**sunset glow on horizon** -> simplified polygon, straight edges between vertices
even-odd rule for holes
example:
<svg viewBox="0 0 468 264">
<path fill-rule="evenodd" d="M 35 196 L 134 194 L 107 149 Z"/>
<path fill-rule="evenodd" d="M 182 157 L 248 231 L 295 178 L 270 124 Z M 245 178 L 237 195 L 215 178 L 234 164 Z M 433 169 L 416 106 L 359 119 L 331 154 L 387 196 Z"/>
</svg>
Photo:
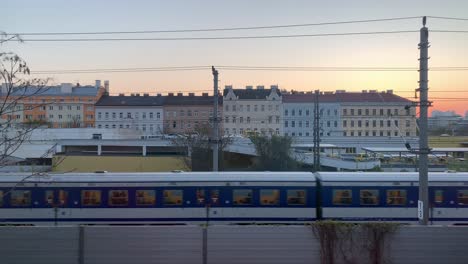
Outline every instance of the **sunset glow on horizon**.
<svg viewBox="0 0 468 264">
<path fill-rule="evenodd" d="M 239 39 L 217 40 L 81 42 L 32 42 L 27 39 L 60 38 L 65 36 L 37 36 L 23 35 L 25 43 L 11 42 L 0 44 L 0 52 L 14 52 L 27 61 L 32 71 L 132 68 L 187 66 L 322 67 L 337 67 L 418 68 L 419 46 L 419 32 L 398 34 L 287 38 L 281 39 Z M 384 4 L 369 0 L 355 1 L 286 1 L 237 1 L 233 2 L 205 1 L 135 1 L 130 6 L 128 1 L 80 1 L 80 3 L 56 1 L 10 1 L 6 3 L 0 22 L 0 30 L 9 33 L 120 31 L 219 28 L 298 24 L 429 15 L 438 16 L 465 17 L 468 3 L 453 0 L 445 2 L 442 10 L 439 1 L 394 1 Z M 220 88 L 229 85 L 240 88 L 250 85 L 278 85 L 281 89 L 303 91 L 321 90 L 326 91 L 344 90 L 349 91 L 376 90 L 380 91 L 393 90 L 395 94 L 413 100 L 419 77 L 418 71 L 290 71 L 235 70 L 219 69 Z M 72 83 L 93 84 L 95 80 L 110 80 L 111 94 L 138 92 L 143 93 L 194 92 L 199 94 L 212 91 L 213 79 L 210 68 L 205 70 L 126 72 L 67 74 L 39 74 L 32 77 L 52 77 L 54 83 Z M 141 38 L 156 37 L 161 38 L 311 34 L 390 31 L 405 30 L 418 31 L 422 25 L 420 19 L 338 25 L 225 32 L 162 33 L 151 35 L 137 35 Z M 430 30 L 468 30 L 468 22 L 448 21 L 428 18 L 427 24 L 430 34 L 429 67 L 468 67 L 467 34 L 432 32 Z M 468 110 L 468 70 L 434 70 L 429 72 L 429 96 L 434 106 L 429 110 L 453 110 L 462 115 Z M 96 36 L 111 38 L 138 37 L 132 35 Z M 73 36 L 77 38 L 90 38 L 95 36 Z"/>
</svg>

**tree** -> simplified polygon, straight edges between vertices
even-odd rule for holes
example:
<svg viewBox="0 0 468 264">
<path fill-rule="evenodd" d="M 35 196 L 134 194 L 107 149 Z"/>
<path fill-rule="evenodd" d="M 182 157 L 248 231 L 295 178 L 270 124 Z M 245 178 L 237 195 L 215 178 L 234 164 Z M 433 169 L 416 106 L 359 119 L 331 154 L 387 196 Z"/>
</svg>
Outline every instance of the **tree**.
<svg viewBox="0 0 468 264">
<path fill-rule="evenodd" d="M 34 116 L 27 113 L 40 112 L 45 106 L 45 104 L 36 101 L 32 103 L 34 97 L 42 94 L 48 89 L 46 86 L 48 79 L 27 78 L 30 74 L 30 70 L 25 61 L 17 55 L 13 53 L 0 52 L 0 80 L 1 84 L 0 97 L 0 166 L 5 166 L 10 164 L 11 156 L 29 137 L 32 131 L 45 123 L 45 114 L 41 114 Z"/>
<path fill-rule="evenodd" d="M 272 135 L 271 137 L 260 135 L 255 135 L 250 138 L 255 147 L 256 152 L 258 156 L 256 158 L 254 164 L 255 169 L 259 170 L 278 171 L 285 171 L 296 170 L 299 168 L 299 164 L 291 155 L 291 150 L 292 138 L 287 136 L 282 136 Z"/>
<path fill-rule="evenodd" d="M 212 144 L 210 140 L 213 130 L 209 124 L 202 124 L 196 126 L 190 134 L 179 135 L 171 141 L 175 146 L 179 147 L 184 155 L 182 159 L 186 167 L 192 169 L 192 171 L 208 171 L 212 170 L 212 154 L 213 156 Z M 232 143 L 232 137 L 225 137 L 220 138 L 218 158 L 220 164 L 219 168 L 222 169 L 222 154 L 227 146 Z"/>
</svg>

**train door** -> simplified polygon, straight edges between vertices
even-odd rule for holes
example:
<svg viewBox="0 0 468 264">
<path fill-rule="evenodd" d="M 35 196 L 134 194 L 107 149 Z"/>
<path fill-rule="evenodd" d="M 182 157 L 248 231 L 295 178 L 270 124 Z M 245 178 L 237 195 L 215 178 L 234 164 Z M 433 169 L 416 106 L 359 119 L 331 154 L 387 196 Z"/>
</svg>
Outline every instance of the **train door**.
<svg viewBox="0 0 468 264">
<path fill-rule="evenodd" d="M 52 221 L 57 225 L 62 219 L 71 217 L 71 210 L 68 205 L 68 192 L 64 190 L 50 189 L 45 191 L 44 196 L 45 202 L 46 207 L 53 209 L 48 211 L 48 218 Z"/>
<path fill-rule="evenodd" d="M 196 194 L 196 202 L 199 208 L 203 208 L 203 213 L 202 211 L 201 217 L 208 221 L 212 220 L 216 218 L 222 217 L 223 212 L 221 207 L 220 209 L 221 202 L 220 197 L 220 190 L 215 188 L 204 188 L 202 189 L 197 189 Z"/>
</svg>

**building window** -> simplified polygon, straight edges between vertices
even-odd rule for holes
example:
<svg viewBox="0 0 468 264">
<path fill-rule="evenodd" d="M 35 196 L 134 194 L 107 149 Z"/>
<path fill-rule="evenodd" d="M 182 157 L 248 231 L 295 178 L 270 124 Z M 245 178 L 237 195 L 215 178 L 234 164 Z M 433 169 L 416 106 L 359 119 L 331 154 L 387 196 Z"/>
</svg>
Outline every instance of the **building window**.
<svg viewBox="0 0 468 264">
<path fill-rule="evenodd" d="M 358 127 L 361 127 L 362 125 L 362 121 L 360 120 L 358 120 Z"/>
<path fill-rule="evenodd" d="M 97 190 L 83 190 L 81 193 L 81 197 L 82 205 L 85 206 L 99 206 L 101 203 L 101 191 Z"/>
<path fill-rule="evenodd" d="M 261 189 L 260 192 L 260 204 L 263 205 L 278 205 L 279 203 L 280 195 L 280 191 L 277 189 Z"/>
<path fill-rule="evenodd" d="M 225 112 L 228 112 L 229 110 L 229 105 L 225 105 Z"/>
<path fill-rule="evenodd" d="M 351 127 L 354 127 L 355 125 L 355 124 L 354 120 L 351 120 Z"/>
<path fill-rule="evenodd" d="M 288 121 L 285 121 L 285 126 L 287 129 L 288 125 Z"/>
<path fill-rule="evenodd" d="M 360 190 L 360 204 L 363 205 L 375 205 L 379 204 L 379 191 L 377 190 Z"/>
<path fill-rule="evenodd" d="M 247 107 L 247 111 L 250 112 L 250 105 L 245 106 Z"/>
<path fill-rule="evenodd" d="M 302 128 L 302 121 L 298 121 L 298 127 Z"/>
<path fill-rule="evenodd" d="M 127 206 L 128 204 L 128 191 L 126 190 L 110 190 L 109 193 L 109 197 L 108 204 L 111 206 Z"/>
<path fill-rule="evenodd" d="M 251 205 L 252 203 L 252 190 L 250 189 L 237 189 L 233 190 L 233 204 L 236 205 Z"/>
<path fill-rule="evenodd" d="M 156 115 L 157 119 L 160 119 L 160 113 L 158 111 Z M 175 111 L 174 114 L 176 113 Z"/>
<path fill-rule="evenodd" d="M 306 203 L 306 190 L 302 189 L 295 189 L 291 190 L 287 190 L 287 201 L 288 205 L 305 205 Z"/>
<path fill-rule="evenodd" d="M 115 123 L 114 125 L 113 123 L 112 128 L 115 129 L 116 127 Z"/>
<path fill-rule="evenodd" d="M 182 205 L 183 201 L 183 191 L 181 190 L 164 190 L 163 195 L 164 205 Z"/>
<path fill-rule="evenodd" d="M 347 120 L 343 120 L 343 127 L 347 127 Z"/>
<path fill-rule="evenodd" d="M 291 112 L 291 115 L 294 116 L 295 116 L 295 110 L 294 108 Z"/>
<path fill-rule="evenodd" d="M 250 124 L 250 117 L 247 117 L 247 123 Z"/>
<path fill-rule="evenodd" d="M 369 109 L 365 109 L 365 115 L 368 116 L 369 114 Z"/>
<path fill-rule="evenodd" d="M 295 127 L 295 121 L 291 121 L 291 127 Z"/>
<path fill-rule="evenodd" d="M 286 116 L 288 116 L 288 110 L 286 108 L 284 114 Z"/>
<path fill-rule="evenodd" d="M 254 111 L 257 112 L 258 110 L 258 106 L 256 105 L 254 105 Z"/>
<path fill-rule="evenodd" d="M 351 205 L 352 203 L 352 191 L 349 189 L 342 190 L 340 189 L 334 189 L 333 192 L 333 204 L 336 205 Z"/>
<path fill-rule="evenodd" d="M 239 123 L 243 123 L 243 117 L 240 117 L 239 119 Z"/>
<path fill-rule="evenodd" d="M 265 110 L 265 105 L 261 105 L 261 111 L 264 112 Z"/>
<path fill-rule="evenodd" d="M 346 116 L 347 114 L 347 109 L 343 109 L 343 115 Z"/>
<path fill-rule="evenodd" d="M 406 205 L 406 199 L 407 195 L 406 194 L 406 190 L 387 190 L 387 204 L 390 205 Z"/>
<path fill-rule="evenodd" d="M 127 118 L 129 119 L 133 118 L 132 117 L 130 112 L 127 112 Z"/>
<path fill-rule="evenodd" d="M 123 112 L 120 112 L 119 114 L 119 118 L 122 119 L 123 119 Z"/>
<path fill-rule="evenodd" d="M 112 119 L 116 119 L 116 113 L 114 111 L 112 114 Z"/>
</svg>

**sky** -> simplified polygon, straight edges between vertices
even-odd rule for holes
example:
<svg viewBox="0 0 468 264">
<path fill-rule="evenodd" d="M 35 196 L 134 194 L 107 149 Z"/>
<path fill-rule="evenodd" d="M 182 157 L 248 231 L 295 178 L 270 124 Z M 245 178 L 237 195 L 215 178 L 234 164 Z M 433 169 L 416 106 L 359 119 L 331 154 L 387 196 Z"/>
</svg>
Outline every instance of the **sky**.
<svg viewBox="0 0 468 264">
<path fill-rule="evenodd" d="M 0 17 L 0 31 L 12 33 L 160 30 L 244 27 L 327 22 L 416 16 L 467 17 L 468 1 L 454 0 L 411 0 L 376 1 L 372 0 L 287 1 L 267 0 L 248 0 L 226 1 L 197 0 L 147 1 L 140 0 L 124 1 L 114 0 L 104 1 L 0 0 L 2 9 Z M 186 66 L 287 66 L 332 67 L 418 67 L 419 52 L 418 48 L 419 36 L 418 32 L 402 34 L 316 37 L 266 39 L 163 41 L 75 42 L 28 42 L 28 38 L 54 38 L 50 36 L 22 36 L 24 43 L 10 42 L 0 44 L 0 52 L 10 51 L 16 53 L 26 60 L 32 71 L 54 70 L 126 68 Z M 250 71 L 219 70 L 220 88 L 229 85 L 240 88 L 249 85 L 278 85 L 283 89 L 306 91 L 314 90 L 331 91 L 391 90 L 404 97 L 413 98 L 418 84 L 419 73 L 415 71 L 372 72 Z M 210 69 L 198 71 L 68 74 L 47 74 L 39 77 L 52 77 L 54 83 L 68 82 L 86 84 L 93 84 L 95 80 L 110 80 L 110 94 L 138 92 L 160 93 L 175 92 L 208 92 L 212 90 L 214 80 Z M 147 35 L 118 35 L 90 37 L 189 37 L 244 36 L 409 30 L 419 30 L 422 24 L 420 19 L 397 21 L 241 31 L 170 33 Z M 462 115 L 468 108 L 468 71 L 430 71 L 429 76 L 430 98 L 434 102 L 432 110 L 453 110 Z M 431 32 L 430 36 L 429 67 L 468 67 L 468 34 Z M 468 21 L 445 20 L 429 18 L 427 24 L 429 30 L 468 30 Z M 89 36 L 75 36 L 83 39 Z"/>
</svg>

